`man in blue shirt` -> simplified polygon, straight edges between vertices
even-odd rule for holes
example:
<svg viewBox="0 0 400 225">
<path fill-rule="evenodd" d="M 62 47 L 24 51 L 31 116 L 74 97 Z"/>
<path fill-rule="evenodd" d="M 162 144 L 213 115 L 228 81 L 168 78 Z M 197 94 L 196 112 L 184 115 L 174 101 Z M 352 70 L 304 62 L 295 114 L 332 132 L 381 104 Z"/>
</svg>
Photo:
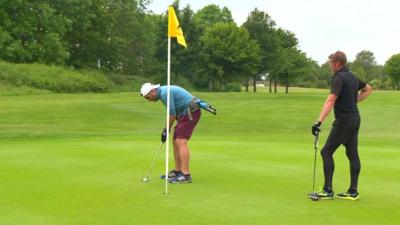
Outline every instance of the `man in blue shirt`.
<svg viewBox="0 0 400 225">
<path fill-rule="evenodd" d="M 178 86 L 170 85 L 170 110 L 169 127 L 171 128 L 176 120 L 177 122 L 174 131 L 173 140 L 175 168 L 168 173 L 168 178 L 171 183 L 191 183 L 192 180 L 189 169 L 189 164 L 190 154 L 188 146 L 188 142 L 193 132 L 193 131 L 201 116 L 201 112 L 198 106 L 195 102 L 195 98 L 186 90 Z M 156 85 L 149 83 L 144 83 L 141 89 L 141 95 L 146 99 L 150 101 L 156 101 L 161 100 L 165 107 L 167 104 L 167 86 Z M 166 142 L 166 129 L 165 127 L 160 138 L 162 142 Z"/>
</svg>

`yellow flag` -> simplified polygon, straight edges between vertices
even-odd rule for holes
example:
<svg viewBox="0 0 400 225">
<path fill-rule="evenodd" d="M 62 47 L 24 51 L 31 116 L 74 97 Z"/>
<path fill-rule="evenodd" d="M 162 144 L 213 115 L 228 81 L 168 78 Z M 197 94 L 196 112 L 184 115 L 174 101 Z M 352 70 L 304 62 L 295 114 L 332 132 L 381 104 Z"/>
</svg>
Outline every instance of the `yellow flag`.
<svg viewBox="0 0 400 225">
<path fill-rule="evenodd" d="M 179 22 L 177 18 L 173 7 L 171 5 L 168 9 L 168 37 L 176 37 L 178 43 L 186 48 L 186 43 L 185 39 L 183 35 L 183 32 L 180 26 Z"/>
</svg>

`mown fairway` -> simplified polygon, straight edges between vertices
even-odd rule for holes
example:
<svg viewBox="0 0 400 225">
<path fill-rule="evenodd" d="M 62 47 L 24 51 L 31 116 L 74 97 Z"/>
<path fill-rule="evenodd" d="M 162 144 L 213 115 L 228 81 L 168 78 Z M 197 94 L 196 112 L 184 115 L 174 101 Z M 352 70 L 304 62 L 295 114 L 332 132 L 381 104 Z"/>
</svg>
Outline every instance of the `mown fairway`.
<svg viewBox="0 0 400 225">
<path fill-rule="evenodd" d="M 149 183 L 141 183 L 140 178 L 145 175 L 159 144 L 159 137 L 164 124 L 165 111 L 161 103 L 147 103 L 137 93 L 16 96 L 0 96 L 0 225 L 165 225 L 235 225 L 271 224 L 304 225 L 374 225 L 399 224 L 400 203 L 400 92 L 373 92 L 370 98 L 360 105 L 362 124 L 360 135 L 360 154 L 362 165 L 360 184 L 361 199 L 356 202 L 339 200 L 312 202 L 305 197 L 312 187 L 313 139 L 310 133 L 310 126 L 318 115 L 328 91 L 302 90 L 288 94 L 248 93 L 195 93 L 217 108 L 219 115 L 215 116 L 205 112 L 190 144 L 192 155 L 191 167 L 194 183 L 184 185 L 170 185 L 170 196 L 163 195 L 164 184 L 158 177 L 164 169 L 164 151 L 157 163 Z M 343 146 L 335 153 L 336 167 L 334 181 L 334 191 L 341 192 L 348 188 L 349 180 L 349 168 Z M 320 142 L 320 148 L 326 139 L 332 119 L 324 124 Z M 318 187 L 323 183 L 320 156 L 318 162 Z"/>
</svg>

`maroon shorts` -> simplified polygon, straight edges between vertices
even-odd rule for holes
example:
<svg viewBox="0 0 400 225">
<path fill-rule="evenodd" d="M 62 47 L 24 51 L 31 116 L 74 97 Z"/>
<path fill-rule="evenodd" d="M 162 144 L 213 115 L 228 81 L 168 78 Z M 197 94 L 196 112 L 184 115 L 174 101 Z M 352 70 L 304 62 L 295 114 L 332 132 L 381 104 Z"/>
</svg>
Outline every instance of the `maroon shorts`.
<svg viewBox="0 0 400 225">
<path fill-rule="evenodd" d="M 192 120 L 190 120 L 189 115 L 186 115 L 178 118 L 177 121 L 177 125 L 175 126 L 173 139 L 181 138 L 184 139 L 189 140 L 193 132 L 195 127 L 199 120 L 201 116 L 201 111 L 199 108 L 197 111 L 192 113 Z"/>
</svg>

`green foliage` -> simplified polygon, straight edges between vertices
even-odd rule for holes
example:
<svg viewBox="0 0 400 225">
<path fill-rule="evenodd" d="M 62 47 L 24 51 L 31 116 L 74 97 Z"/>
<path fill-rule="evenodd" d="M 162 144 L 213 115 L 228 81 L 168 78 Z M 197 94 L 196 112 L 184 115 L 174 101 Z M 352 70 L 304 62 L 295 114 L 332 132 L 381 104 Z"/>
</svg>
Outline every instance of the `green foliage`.
<svg viewBox="0 0 400 225">
<path fill-rule="evenodd" d="M 382 79 L 375 79 L 369 82 L 368 84 L 374 88 L 372 89 L 376 89 L 387 90 L 393 89 L 393 84 L 390 79 L 391 78 L 385 77 Z"/>
<path fill-rule="evenodd" d="M 0 62 L 0 81 L 16 87 L 22 87 L 27 86 L 39 89 L 49 90 L 54 92 L 65 93 L 90 92 L 105 92 L 110 91 L 112 84 L 104 75 L 91 71 L 75 71 L 56 66 L 49 66 L 38 64 L 16 64 Z"/>
<path fill-rule="evenodd" d="M 202 31 L 206 30 L 208 26 L 209 27 L 217 23 L 234 23 L 230 10 L 228 8 L 224 7 L 222 9 L 218 6 L 214 4 L 211 4 L 206 6 L 201 9 L 195 14 L 193 18 L 201 31 Z"/>
<path fill-rule="evenodd" d="M 393 85 L 397 90 L 400 90 L 400 54 L 395 54 L 397 55 L 393 55 L 385 64 L 385 70 L 386 74 L 390 77 Z"/>
<path fill-rule="evenodd" d="M 280 47 L 285 49 L 292 48 L 296 48 L 298 45 L 298 41 L 294 33 L 290 32 L 290 31 L 279 28 L 277 31 L 279 38 L 280 43 Z"/>
<path fill-rule="evenodd" d="M 30 63 L 34 62 L 63 65 L 65 61 L 69 56 L 66 43 L 63 37 L 71 21 L 58 13 L 49 3 L 49 1 L 41 0 L 34 1 L 24 0 L 17 1 L 7 0 L 1 0 L 0 5 L 0 59 L 6 60 L 12 62 Z"/>
<path fill-rule="evenodd" d="M 292 32 L 278 28 L 277 32 L 279 37 L 279 52 L 276 63 L 273 78 L 285 84 L 286 88 L 286 92 L 287 94 L 290 83 L 294 83 L 296 79 L 300 79 L 307 74 L 312 73 L 312 63 L 307 57 L 305 53 L 298 49 L 298 40 Z"/>
<path fill-rule="evenodd" d="M 331 72 L 327 63 L 324 64 L 320 66 L 314 61 L 310 59 L 308 59 L 306 63 L 306 68 L 307 68 L 305 72 L 302 76 L 298 77 L 294 80 L 294 85 L 301 87 L 314 88 L 329 88 L 331 83 L 332 76 Z"/>
<path fill-rule="evenodd" d="M 356 59 L 351 63 L 350 64 L 350 68 L 359 78 L 368 83 L 369 82 L 373 80 L 378 78 L 382 78 L 382 74 L 381 71 L 378 66 L 374 55 L 371 51 L 365 50 L 363 50 L 356 55 Z"/>
<path fill-rule="evenodd" d="M 140 74 L 149 56 L 146 50 L 152 44 L 151 31 L 152 26 L 150 22 L 144 19 L 143 5 L 144 1 L 126 0 L 119 0 L 115 1 L 103 0 L 98 1 L 54 1 L 53 6 L 58 12 L 63 15 L 71 21 L 70 28 L 64 38 L 69 42 L 69 52 L 72 54 L 67 63 L 76 68 L 99 68 L 107 71 L 125 73 Z"/>
<path fill-rule="evenodd" d="M 255 74 L 260 63 L 261 56 L 259 47 L 255 41 L 250 39 L 248 32 L 243 28 L 238 28 L 235 24 L 229 23 L 218 23 L 206 30 L 204 34 L 200 39 L 202 47 L 201 53 L 203 57 L 202 60 L 204 70 L 207 70 L 209 75 L 206 79 L 210 80 L 214 80 L 216 79 L 220 81 L 222 90 L 226 90 L 226 85 L 228 82 L 238 78 L 243 74 Z"/>
<path fill-rule="evenodd" d="M 365 81 L 367 76 L 365 71 L 364 68 L 360 67 L 356 67 L 358 68 L 354 68 L 356 69 L 351 72 L 355 72 L 353 73 L 356 74 L 357 77 L 362 80 Z"/>
<path fill-rule="evenodd" d="M 192 81 L 187 78 L 186 77 L 175 74 L 171 74 L 171 85 L 177 85 L 183 87 L 187 90 L 191 91 L 196 90 L 196 89 L 193 84 Z M 166 74 L 160 74 L 158 75 L 146 78 L 145 82 L 150 82 L 158 84 L 165 85 L 167 84 L 167 79 L 165 75 Z"/>
<path fill-rule="evenodd" d="M 253 74 L 249 73 L 245 74 L 246 78 L 253 77 L 253 82 L 256 82 L 259 78 L 259 76 L 267 73 L 271 76 L 274 76 L 274 73 L 277 63 L 279 51 L 279 37 L 276 31 L 275 27 L 276 23 L 272 19 L 266 12 L 260 11 L 256 8 L 249 15 L 246 21 L 242 26 L 249 32 L 251 38 L 256 41 L 259 47 L 260 47 L 261 61 L 260 65 L 257 70 Z"/>
<path fill-rule="evenodd" d="M 179 1 L 175 1 L 173 5 L 180 24 L 183 29 L 183 33 L 187 42 L 188 48 L 184 48 L 177 44 L 175 40 L 171 40 L 171 64 L 172 72 L 178 76 L 182 76 L 188 79 L 192 79 L 193 70 L 195 70 L 196 56 L 197 46 L 199 33 L 198 28 L 194 23 L 193 18 L 193 12 L 188 5 L 182 10 L 179 9 Z M 153 71 L 152 76 L 156 75 L 158 77 L 166 76 L 167 72 L 167 67 L 168 41 L 167 37 L 168 21 L 168 15 L 165 14 L 154 19 L 157 27 L 155 31 L 156 32 L 154 56 L 158 64 L 153 64 Z"/>
<path fill-rule="evenodd" d="M 226 89 L 226 91 L 231 92 L 241 92 L 242 86 L 243 85 L 239 82 L 230 82 L 232 83 L 228 83 Z"/>
<path fill-rule="evenodd" d="M 157 80 L 164 84 L 167 71 L 167 13 L 157 15 L 146 9 L 151 0 L 81 0 L 65 1 L 43 0 L 1 0 L 0 5 L 0 60 L 17 63 L 34 63 L 64 66 L 77 70 L 102 71 L 112 77 L 116 82 L 111 89 L 128 90 L 130 85 L 137 85 L 138 81 L 135 77 L 143 77 L 147 80 Z M 249 79 L 254 84 L 262 77 L 267 76 L 273 82 L 288 85 L 298 84 L 304 86 L 325 87 L 325 75 L 321 75 L 305 54 L 298 48 L 298 41 L 295 34 L 282 28 L 277 28 L 275 22 L 268 13 L 255 9 L 249 13 L 245 23 L 239 28 L 233 19 L 231 11 L 226 7 L 221 7 L 215 4 L 206 5 L 195 13 L 188 5 L 181 7 L 179 0 L 174 0 L 172 4 L 182 27 L 189 48 L 183 48 L 172 40 L 171 61 L 173 81 L 191 88 L 219 91 L 231 90 L 230 83 L 245 83 L 248 90 Z M 378 65 L 372 52 L 364 50 L 357 54 L 356 60 L 350 64 L 350 68 L 359 76 L 366 81 L 382 88 L 388 87 L 389 78 L 383 73 L 383 69 Z M 397 81 L 392 79 L 394 86 Z"/>
<path fill-rule="evenodd" d="M 145 7 L 149 2 L 145 0 L 109 0 L 89 1 L 83 0 L 69 1 L 27 0 L 15 1 L 5 0 L 0 2 L 0 59 L 18 63 L 41 63 L 62 65 L 66 64 L 75 68 L 86 68 L 101 69 L 107 71 L 143 75 L 146 65 L 150 64 L 153 51 L 149 51 L 154 44 L 154 35 L 152 23 L 145 19 Z"/>
</svg>

